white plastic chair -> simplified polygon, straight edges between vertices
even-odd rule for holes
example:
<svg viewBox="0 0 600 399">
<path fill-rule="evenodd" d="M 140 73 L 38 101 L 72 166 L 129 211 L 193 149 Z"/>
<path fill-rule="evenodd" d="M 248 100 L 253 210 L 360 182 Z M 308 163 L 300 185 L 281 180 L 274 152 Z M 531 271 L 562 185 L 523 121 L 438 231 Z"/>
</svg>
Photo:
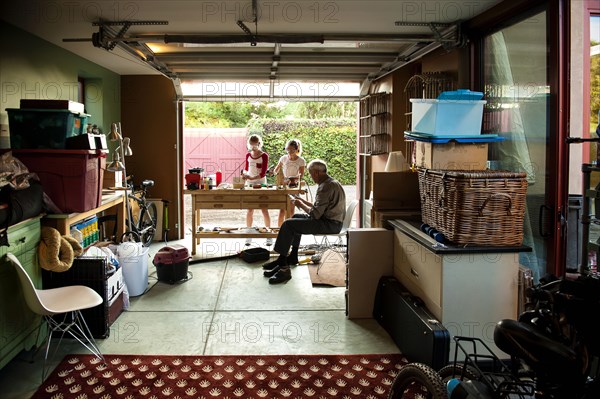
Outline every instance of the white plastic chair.
<svg viewBox="0 0 600 399">
<path fill-rule="evenodd" d="M 318 249 L 321 254 L 321 260 L 318 264 L 317 269 L 317 275 L 325 261 L 323 257 L 328 249 L 341 249 L 343 252 L 345 246 L 344 239 L 352 221 L 353 215 L 358 204 L 358 200 L 354 199 L 348 204 L 343 222 L 342 227 L 339 233 L 327 234 L 314 234 L 315 240 L 318 241 L 320 237 Z M 333 241 L 329 239 L 334 237 Z"/>
<path fill-rule="evenodd" d="M 105 360 L 96 343 L 80 311 L 97 306 L 103 303 L 102 297 L 90 287 L 78 285 L 43 290 L 36 289 L 31 279 L 15 255 L 7 252 L 6 257 L 14 266 L 20 281 L 26 303 L 32 312 L 42 316 L 44 321 L 48 324 L 49 330 L 42 372 L 42 381 L 46 376 L 46 364 L 53 334 L 57 332 L 61 333 L 61 337 L 54 351 L 53 356 L 55 355 L 65 334 L 68 333 L 93 354 L 103 361 Z M 53 316 L 64 314 L 64 318 L 60 317 L 53 318 Z"/>
</svg>

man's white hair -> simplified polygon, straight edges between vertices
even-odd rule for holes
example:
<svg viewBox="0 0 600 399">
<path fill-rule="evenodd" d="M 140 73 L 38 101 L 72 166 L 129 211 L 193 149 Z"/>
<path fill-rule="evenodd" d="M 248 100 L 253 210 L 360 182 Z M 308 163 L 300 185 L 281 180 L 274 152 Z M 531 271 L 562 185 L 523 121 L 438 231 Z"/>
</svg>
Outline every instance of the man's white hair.
<svg viewBox="0 0 600 399">
<path fill-rule="evenodd" d="M 311 161 L 308 165 L 308 170 L 310 171 L 314 170 L 322 172 L 327 173 L 327 165 L 325 161 L 318 159 L 316 159 Z"/>
</svg>

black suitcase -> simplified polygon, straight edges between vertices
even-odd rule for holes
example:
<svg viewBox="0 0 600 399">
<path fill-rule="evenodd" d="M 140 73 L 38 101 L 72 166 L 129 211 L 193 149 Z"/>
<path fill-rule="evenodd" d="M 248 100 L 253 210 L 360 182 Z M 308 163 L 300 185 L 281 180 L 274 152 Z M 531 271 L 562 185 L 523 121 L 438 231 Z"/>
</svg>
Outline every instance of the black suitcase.
<svg viewBox="0 0 600 399">
<path fill-rule="evenodd" d="M 448 364 L 450 340 L 449 332 L 427 309 L 420 298 L 413 296 L 395 277 L 385 276 L 380 279 L 376 294 L 373 316 L 390 335 L 401 351 L 409 361 L 424 363 L 437 370 Z"/>
</svg>

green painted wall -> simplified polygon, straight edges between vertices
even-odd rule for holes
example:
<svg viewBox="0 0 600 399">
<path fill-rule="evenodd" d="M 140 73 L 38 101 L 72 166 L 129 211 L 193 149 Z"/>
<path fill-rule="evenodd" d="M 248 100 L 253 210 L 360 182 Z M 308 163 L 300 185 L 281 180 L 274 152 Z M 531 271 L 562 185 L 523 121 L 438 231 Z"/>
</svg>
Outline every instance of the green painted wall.
<svg viewBox="0 0 600 399">
<path fill-rule="evenodd" d="M 19 108 L 19 99 L 60 99 L 78 101 L 78 78 L 86 79 L 85 100 L 86 112 L 91 115 L 89 122 L 97 124 L 104 133 L 110 132 L 110 123 L 120 121 L 120 75 L 112 72 L 59 47 L 0 20 L 0 124 L 2 128 L 0 139 L 0 147 L 8 147 L 8 116 L 5 108 Z"/>
</svg>

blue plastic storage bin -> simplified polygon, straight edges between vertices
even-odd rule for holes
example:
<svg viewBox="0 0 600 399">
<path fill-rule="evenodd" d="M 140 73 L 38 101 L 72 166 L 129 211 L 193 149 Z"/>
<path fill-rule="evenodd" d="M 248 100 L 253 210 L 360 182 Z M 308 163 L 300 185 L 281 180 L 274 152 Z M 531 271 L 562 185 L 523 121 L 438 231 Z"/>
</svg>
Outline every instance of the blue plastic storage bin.
<svg viewBox="0 0 600 399">
<path fill-rule="evenodd" d="M 475 101 L 482 100 L 484 94 L 481 92 L 472 91 L 467 89 L 459 89 L 454 91 L 444 91 L 438 96 L 438 100 L 454 100 Z"/>
<path fill-rule="evenodd" d="M 412 106 L 412 116 L 411 131 L 436 135 L 469 135 L 480 134 L 481 130 L 483 111 L 483 105 L 487 102 L 484 100 L 466 100 L 414 99 L 410 99 Z"/>
<path fill-rule="evenodd" d="M 75 136 L 82 134 L 86 126 L 89 115 L 75 113 L 68 110 L 46 109 L 15 109 L 7 108 L 9 123 L 10 143 L 11 149 L 66 149 L 66 139 Z"/>
</svg>

